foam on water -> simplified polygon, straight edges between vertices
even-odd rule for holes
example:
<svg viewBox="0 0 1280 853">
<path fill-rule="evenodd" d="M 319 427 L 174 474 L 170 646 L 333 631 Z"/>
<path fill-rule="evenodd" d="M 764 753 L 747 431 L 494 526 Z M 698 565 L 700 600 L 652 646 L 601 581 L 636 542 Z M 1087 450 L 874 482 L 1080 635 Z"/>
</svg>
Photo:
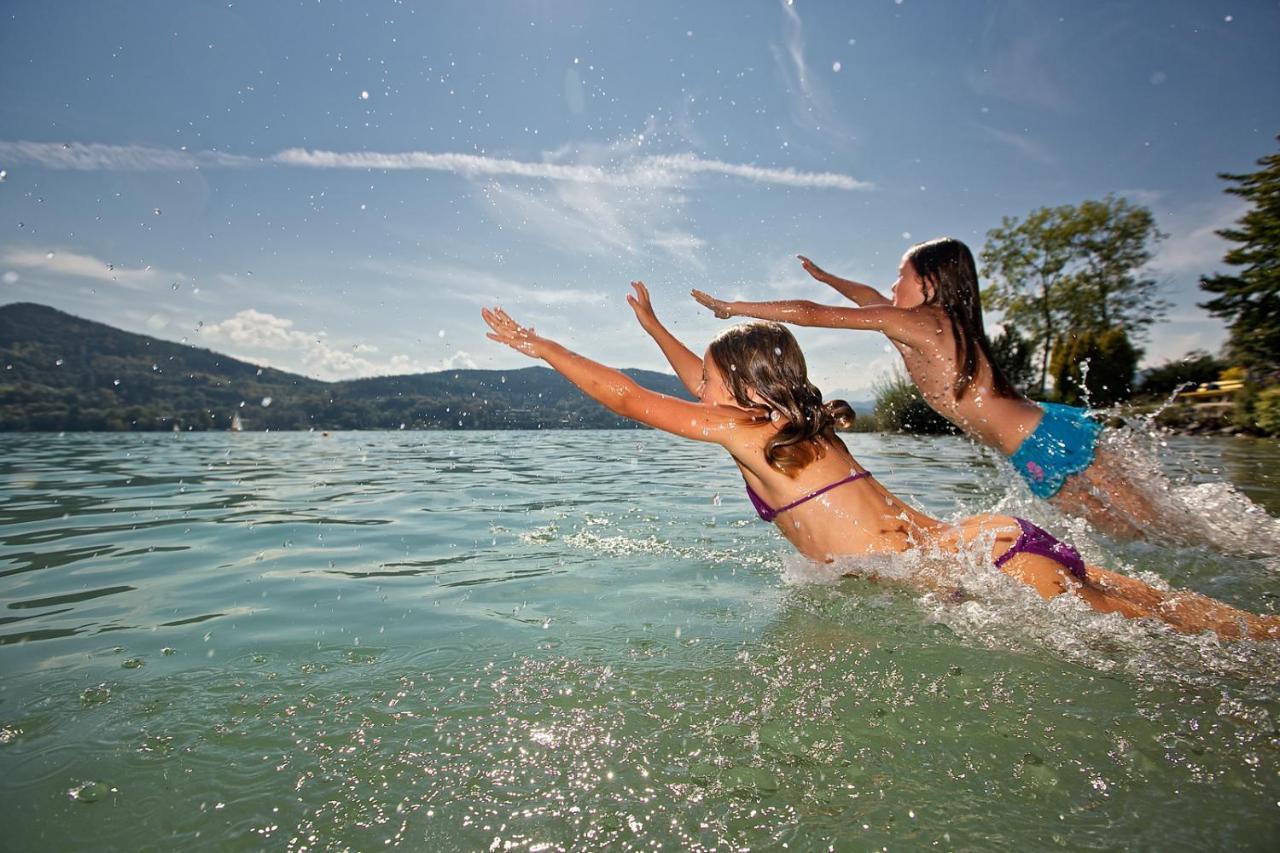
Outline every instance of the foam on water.
<svg viewBox="0 0 1280 853">
<path fill-rule="evenodd" d="M 1190 483 L 1187 471 L 1171 474 L 1168 466 L 1161 464 L 1161 455 L 1167 456 L 1169 433 L 1157 427 L 1148 419 L 1135 418 L 1120 426 L 1109 426 L 1100 434 L 1097 453 L 1111 475 L 1128 481 L 1151 502 L 1154 512 L 1151 518 L 1136 519 L 1135 524 L 1148 531 L 1148 537 L 1172 545 L 1195 546 L 1206 545 L 1226 554 L 1280 556 L 1280 519 L 1273 517 L 1220 476 L 1213 482 Z"/>
<path fill-rule="evenodd" d="M 851 576 L 872 580 L 911 597 L 928 617 L 953 631 L 961 640 L 990 648 L 1049 651 L 1064 661 L 1105 673 L 1126 673 L 1148 679 L 1199 686 L 1213 685 L 1223 679 L 1242 680 L 1273 696 L 1280 687 L 1280 643 L 1251 641 L 1225 642 L 1212 632 L 1182 634 L 1159 619 L 1131 619 L 1097 612 L 1076 595 L 1064 594 L 1046 601 L 1031 588 L 997 569 L 991 561 L 992 536 L 977 538 L 969 547 L 955 553 L 915 549 L 902 553 L 843 558 L 824 565 L 791 553 L 781 558 L 781 579 L 789 587 L 837 586 Z M 1112 568 L 1135 577 L 1156 588 L 1167 591 L 1171 587 L 1162 576 L 1111 560 Z"/>
</svg>

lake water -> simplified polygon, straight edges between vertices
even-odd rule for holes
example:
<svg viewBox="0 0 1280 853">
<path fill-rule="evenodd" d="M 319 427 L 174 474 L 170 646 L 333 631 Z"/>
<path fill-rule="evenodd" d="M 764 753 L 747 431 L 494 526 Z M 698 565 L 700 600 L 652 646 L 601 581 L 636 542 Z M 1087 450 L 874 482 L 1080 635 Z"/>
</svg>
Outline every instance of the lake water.
<svg viewBox="0 0 1280 853">
<path fill-rule="evenodd" d="M 1280 655 L 1272 644 L 1228 644 L 1091 613 L 1070 601 L 1040 602 L 977 559 L 966 569 L 973 601 L 946 603 L 891 583 L 841 579 L 795 558 L 774 528 L 755 520 L 734 469 L 720 450 L 645 432 L 0 435 L 0 801 L 5 849 L 487 849 L 874 849 L 1280 849 Z M 1091 561 L 1199 590 L 1256 611 L 1280 610 L 1280 563 L 1267 538 L 1280 511 L 1280 449 L 1273 443 L 1182 438 L 1162 450 L 1181 499 L 1233 532 L 1223 548 L 1116 545 L 1026 499 L 987 454 L 958 439 L 849 435 L 851 450 L 891 488 L 944 517 L 994 509 L 1025 514 L 1074 539 Z"/>
</svg>

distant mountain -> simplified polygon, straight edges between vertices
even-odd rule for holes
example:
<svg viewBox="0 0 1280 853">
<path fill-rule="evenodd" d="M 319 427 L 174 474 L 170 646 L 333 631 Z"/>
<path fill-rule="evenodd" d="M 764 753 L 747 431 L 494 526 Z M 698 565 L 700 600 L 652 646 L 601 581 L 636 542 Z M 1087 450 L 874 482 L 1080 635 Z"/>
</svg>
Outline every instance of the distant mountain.
<svg viewBox="0 0 1280 853">
<path fill-rule="evenodd" d="M 201 430 L 230 428 L 235 416 L 245 430 L 622 428 L 635 426 L 590 400 L 553 370 L 536 366 L 514 370 L 464 370 L 328 382 L 250 364 L 212 351 L 127 332 L 34 303 L 0 305 L 0 430 Z M 636 382 L 660 392 L 690 398 L 675 376 L 648 371 L 625 370 Z"/>
</svg>

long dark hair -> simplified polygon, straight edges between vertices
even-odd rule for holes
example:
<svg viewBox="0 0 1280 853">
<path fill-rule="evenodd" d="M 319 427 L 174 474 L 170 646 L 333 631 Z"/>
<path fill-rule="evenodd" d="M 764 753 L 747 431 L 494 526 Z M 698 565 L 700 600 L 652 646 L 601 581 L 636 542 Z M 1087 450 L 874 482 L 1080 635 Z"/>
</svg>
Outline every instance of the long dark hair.
<svg viewBox="0 0 1280 853">
<path fill-rule="evenodd" d="M 993 391 L 999 396 L 1013 398 L 1018 396 L 992 357 L 989 342 L 984 329 L 975 261 L 969 248 L 961 241 L 948 237 L 944 237 L 917 244 L 907 252 L 906 259 L 925 285 L 924 304 L 940 306 L 949 318 L 956 345 L 956 357 L 961 366 L 953 387 L 955 399 L 961 399 L 976 378 L 979 352 L 984 356 L 991 368 Z"/>
<path fill-rule="evenodd" d="M 818 437 L 834 440 L 834 429 L 851 427 L 855 416 L 851 407 L 842 399 L 823 403 L 821 392 L 808 380 L 806 362 L 797 342 L 789 330 L 779 323 L 756 321 L 730 327 L 717 336 L 709 346 L 709 355 L 725 378 L 727 388 L 739 406 L 769 418 L 775 413 L 787 421 L 765 447 L 765 458 L 772 467 L 790 477 L 824 454 L 824 449 Z"/>
</svg>

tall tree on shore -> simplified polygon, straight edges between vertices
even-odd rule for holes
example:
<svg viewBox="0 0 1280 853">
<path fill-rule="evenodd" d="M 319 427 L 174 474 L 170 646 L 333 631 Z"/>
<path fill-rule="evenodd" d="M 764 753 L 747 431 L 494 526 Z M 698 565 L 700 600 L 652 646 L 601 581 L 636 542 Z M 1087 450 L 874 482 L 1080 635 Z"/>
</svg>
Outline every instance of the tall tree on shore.
<svg viewBox="0 0 1280 853">
<path fill-rule="evenodd" d="M 1110 195 L 1104 199 L 1034 210 L 1023 220 L 1005 216 L 1000 227 L 990 230 L 981 255 L 984 271 L 993 283 L 983 292 L 984 304 L 1003 312 L 1005 323 L 1032 339 L 1040 355 L 1039 390 L 1043 395 L 1051 353 L 1057 341 L 1088 332 L 1100 333 L 1117 328 L 1128 338 L 1141 337 L 1145 329 L 1163 316 L 1169 305 L 1159 297 L 1157 282 L 1140 274 L 1152 255 L 1152 246 L 1166 235 L 1159 232 L 1149 209 Z"/>
<path fill-rule="evenodd" d="M 1203 277 L 1199 287 L 1216 296 L 1200 306 L 1231 322 L 1227 350 L 1232 360 L 1252 370 L 1267 371 L 1280 368 L 1280 153 L 1274 153 L 1256 160 L 1261 169 L 1247 174 L 1220 173 L 1219 178 L 1237 184 L 1224 191 L 1247 199 L 1252 205 L 1233 227 L 1216 231 L 1218 235 L 1239 245 L 1224 254 L 1224 263 L 1241 268 L 1235 275 L 1220 274 Z"/>
</svg>

